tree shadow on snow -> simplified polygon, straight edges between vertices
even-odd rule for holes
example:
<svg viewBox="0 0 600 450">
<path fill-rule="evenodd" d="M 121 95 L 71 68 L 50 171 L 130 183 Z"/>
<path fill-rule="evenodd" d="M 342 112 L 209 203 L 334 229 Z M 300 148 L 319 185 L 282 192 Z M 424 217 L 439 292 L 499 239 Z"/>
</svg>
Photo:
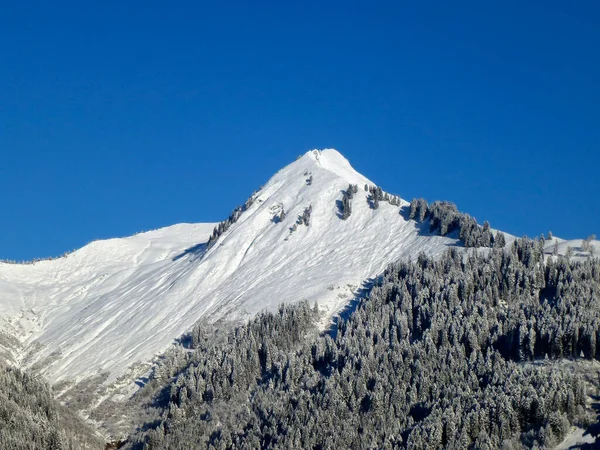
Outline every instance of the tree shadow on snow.
<svg viewBox="0 0 600 450">
<path fill-rule="evenodd" d="M 410 208 L 408 205 L 400 206 L 400 215 L 404 220 L 408 222 L 412 222 L 417 230 L 419 236 L 436 236 L 441 237 L 438 231 L 431 231 L 431 223 L 429 219 L 427 219 L 422 222 L 414 219 L 410 219 Z M 463 243 L 459 240 L 459 232 L 455 230 L 443 236 L 457 241 L 453 243 L 446 243 L 445 245 L 448 247 L 464 247 Z"/>
<path fill-rule="evenodd" d="M 172 261 L 176 261 L 186 256 L 190 255 L 195 256 L 199 256 L 203 255 L 206 250 L 207 244 L 205 243 L 201 243 L 196 245 L 195 245 L 185 250 L 181 253 L 173 257 Z"/>
<path fill-rule="evenodd" d="M 590 435 L 595 438 L 596 442 L 592 443 L 577 444 L 569 447 L 569 449 L 578 449 L 585 450 L 600 449 L 600 396 L 592 395 L 591 398 L 593 399 L 592 408 L 595 412 L 597 416 L 595 423 L 587 427 L 583 435 L 584 436 Z"/>
<path fill-rule="evenodd" d="M 336 215 L 338 218 L 343 220 L 343 214 L 342 216 L 343 208 L 343 202 L 340 200 L 336 200 L 336 206 L 337 208 Z"/>
<path fill-rule="evenodd" d="M 354 296 L 338 314 L 333 318 L 333 322 L 326 332 L 328 334 L 334 339 L 336 337 L 340 321 L 347 321 L 357 308 L 360 303 L 363 299 L 367 298 L 372 289 L 380 279 L 380 277 L 376 278 L 369 278 L 363 281 L 360 287 L 354 292 Z"/>
<path fill-rule="evenodd" d="M 149 378 L 147 377 L 141 376 L 143 377 L 140 377 L 135 380 L 135 384 L 141 388 L 145 386 L 149 381 Z"/>
<path fill-rule="evenodd" d="M 336 207 L 336 215 L 338 219 L 344 220 L 343 215 L 344 210 L 343 201 L 341 200 L 337 200 L 335 201 Z M 343 196 L 347 195 L 347 191 L 343 189 L 339 191 L 342 196 Z"/>
</svg>

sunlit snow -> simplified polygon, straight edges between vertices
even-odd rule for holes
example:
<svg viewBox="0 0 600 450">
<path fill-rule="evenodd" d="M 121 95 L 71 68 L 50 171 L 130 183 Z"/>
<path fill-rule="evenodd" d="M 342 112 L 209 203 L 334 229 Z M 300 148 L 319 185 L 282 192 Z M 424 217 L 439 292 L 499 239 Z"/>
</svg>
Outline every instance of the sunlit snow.
<svg viewBox="0 0 600 450">
<path fill-rule="evenodd" d="M 254 203 L 208 251 L 205 244 L 215 224 L 181 224 L 127 238 L 94 242 L 64 258 L 27 265 L 0 264 L 0 330 L 18 338 L 23 346 L 13 350 L 13 361 L 25 368 L 40 367 L 49 380 L 82 379 L 104 371 L 110 372 L 110 381 L 124 374 L 131 365 L 149 361 L 156 354 L 163 351 L 202 317 L 213 321 L 222 318 L 235 320 L 246 319 L 262 310 L 273 310 L 283 302 L 316 301 L 329 319 L 352 299 L 363 281 L 380 273 L 389 263 L 402 258 L 416 257 L 421 251 L 437 256 L 456 242 L 453 238 L 430 236 L 425 227 L 405 218 L 406 201 L 402 209 L 384 202 L 375 210 L 369 207 L 364 185 L 373 183 L 355 171 L 344 157 L 335 150 L 309 152 L 274 175 L 256 195 Z M 337 204 L 349 183 L 358 184 L 358 192 L 352 201 L 352 216 L 341 221 Z M 293 233 L 289 230 L 309 205 L 312 209 L 310 226 L 299 225 Z M 272 218 L 282 207 L 287 215 L 281 223 L 275 223 Z"/>
</svg>

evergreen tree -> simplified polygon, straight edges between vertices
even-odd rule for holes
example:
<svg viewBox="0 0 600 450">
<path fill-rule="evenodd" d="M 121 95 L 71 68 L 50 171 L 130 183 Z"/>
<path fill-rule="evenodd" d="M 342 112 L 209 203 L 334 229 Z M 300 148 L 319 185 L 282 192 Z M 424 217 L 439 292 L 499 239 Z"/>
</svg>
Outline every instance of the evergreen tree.
<svg viewBox="0 0 600 450">
<path fill-rule="evenodd" d="M 503 248 L 507 245 L 506 244 L 504 233 L 500 232 L 502 231 L 497 231 L 495 235 L 494 242 L 494 248 Z"/>
<path fill-rule="evenodd" d="M 591 243 L 596 237 L 593 233 L 592 235 L 582 241 L 582 250 L 585 252 L 591 252 L 593 251 L 593 247 Z"/>
<path fill-rule="evenodd" d="M 573 422 L 585 419 L 585 382 L 578 376 L 553 366 L 552 358 L 575 357 L 598 358 L 596 342 L 600 332 L 600 261 L 592 258 L 580 263 L 561 258 L 544 264 L 542 242 L 525 238 L 516 240 L 508 252 L 495 247 L 486 253 L 464 253 L 453 247 L 437 260 L 420 254 L 416 262 L 397 262 L 384 272 L 367 297 L 359 300 L 352 315 L 339 321 L 334 335 L 320 335 L 313 326 L 317 313 L 305 303 L 282 307 L 275 313 L 264 313 L 220 339 L 194 338 L 198 348 L 185 354 L 189 361 L 166 388 L 170 397 L 160 420 L 145 427 L 130 438 L 129 447 L 166 448 L 424 448 L 430 445 L 445 448 L 516 448 L 554 445 L 562 440 Z M 549 355 L 546 363 L 532 365 L 524 362 Z"/>
<path fill-rule="evenodd" d="M 341 204 L 341 209 L 340 213 L 342 220 L 346 220 L 350 216 L 352 211 L 351 206 L 351 201 L 353 197 L 355 192 L 357 192 L 357 186 L 350 184 L 347 189 L 343 192 L 343 196 Z"/>
</svg>

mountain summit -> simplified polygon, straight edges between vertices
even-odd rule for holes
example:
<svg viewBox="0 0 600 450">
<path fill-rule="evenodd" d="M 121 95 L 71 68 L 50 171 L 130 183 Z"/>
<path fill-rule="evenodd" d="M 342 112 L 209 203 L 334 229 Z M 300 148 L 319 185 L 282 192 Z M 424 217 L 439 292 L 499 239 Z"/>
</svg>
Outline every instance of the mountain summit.
<svg viewBox="0 0 600 450">
<path fill-rule="evenodd" d="M 107 372 L 109 381 L 123 375 L 137 376 L 146 369 L 153 356 L 163 351 L 202 318 L 212 322 L 219 320 L 243 321 L 263 310 L 274 310 L 282 303 L 308 302 L 317 303 L 327 322 L 357 295 L 363 282 L 380 274 L 389 263 L 424 253 L 437 256 L 457 239 L 429 234 L 424 226 L 408 218 L 408 202 L 380 191 L 383 202 L 374 198 L 375 185 L 353 169 L 349 162 L 336 150 L 308 151 L 276 174 L 227 220 L 220 224 L 182 224 L 125 238 L 94 242 L 62 258 L 23 265 L 0 264 L 0 325 L 4 338 L 7 359 L 24 368 L 36 368 L 51 381 L 83 379 Z"/>
</svg>

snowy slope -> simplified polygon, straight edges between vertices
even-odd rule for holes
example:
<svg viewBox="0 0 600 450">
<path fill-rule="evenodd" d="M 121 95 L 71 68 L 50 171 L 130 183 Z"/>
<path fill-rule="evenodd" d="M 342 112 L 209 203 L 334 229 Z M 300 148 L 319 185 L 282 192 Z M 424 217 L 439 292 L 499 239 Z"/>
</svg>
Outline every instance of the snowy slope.
<svg viewBox="0 0 600 450">
<path fill-rule="evenodd" d="M 96 241 L 63 258 L 28 265 L 0 264 L 0 329 L 18 337 L 23 345 L 20 352 L 13 355 L 15 361 L 27 366 L 53 352 L 58 351 L 67 356 L 63 350 L 68 348 L 69 353 L 77 352 L 77 347 L 92 349 L 89 342 L 99 336 L 104 327 L 108 327 L 119 316 L 129 317 L 139 310 L 145 315 L 145 309 L 153 306 L 144 304 L 140 294 L 152 287 L 153 277 L 173 273 L 173 259 L 198 242 L 206 241 L 215 224 L 180 224 L 174 226 L 136 235 L 128 238 Z M 36 340 L 42 336 L 41 343 L 47 347 L 34 359 L 24 362 L 28 350 L 39 346 Z M 124 326 L 122 332 L 134 332 L 135 328 Z M 111 338 L 120 339 L 120 333 L 115 333 Z"/>
<path fill-rule="evenodd" d="M 447 237 L 431 236 L 415 222 L 406 220 L 399 207 L 382 202 L 376 211 L 369 207 L 363 185 L 372 183 L 353 169 L 345 158 L 334 150 L 310 151 L 277 173 L 255 196 L 255 201 L 209 250 L 202 243 L 206 242 L 214 224 L 191 225 L 183 224 L 127 238 L 95 242 L 62 259 L 21 266 L 0 264 L 0 329 L 19 337 L 24 347 L 14 358 L 24 367 L 39 366 L 51 381 L 86 378 L 102 371 L 110 371 L 110 381 L 124 374 L 133 363 L 149 361 L 153 355 L 164 350 L 199 319 L 245 319 L 264 309 L 274 310 L 281 302 L 316 301 L 329 318 L 350 300 L 363 280 L 376 276 L 392 261 L 416 256 L 421 250 L 437 256 L 456 241 Z M 359 185 L 352 203 L 352 214 L 346 221 L 339 219 L 337 202 L 350 182 Z M 310 226 L 299 225 L 293 233 L 289 230 L 309 205 L 312 209 Z M 274 223 L 273 218 L 282 207 L 287 214 L 281 223 Z"/>
<path fill-rule="evenodd" d="M 589 251 L 585 251 L 583 247 L 583 239 L 566 240 L 555 237 L 546 241 L 544 247 L 544 254 L 551 255 L 553 254 L 565 256 L 570 248 L 572 253 L 571 260 L 578 261 L 584 260 L 593 255 L 594 256 L 600 256 L 600 241 L 596 240 L 590 241 L 590 245 L 593 249 L 592 255 L 591 255 Z"/>
</svg>

